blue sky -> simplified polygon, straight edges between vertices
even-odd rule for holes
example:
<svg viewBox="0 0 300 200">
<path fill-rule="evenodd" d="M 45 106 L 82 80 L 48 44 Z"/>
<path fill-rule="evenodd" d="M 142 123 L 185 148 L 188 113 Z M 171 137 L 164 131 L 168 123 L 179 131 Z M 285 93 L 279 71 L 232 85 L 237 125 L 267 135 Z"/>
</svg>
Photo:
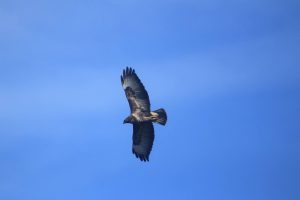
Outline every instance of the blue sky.
<svg viewBox="0 0 300 200">
<path fill-rule="evenodd" d="M 0 199 L 18 200 L 113 199 L 203 199 L 207 200 L 274 199 L 296 200 L 300 198 L 300 114 L 300 64 L 299 60 L 300 44 L 299 1 L 237 0 L 222 1 L 218 0 L 194 1 L 190 0 L 142 1 L 133 0 L 115 1 L 27 1 L 1 0 L 0 5 L 0 72 Z M 129 108 L 120 84 L 120 74 L 125 66 L 134 67 L 149 92 L 153 109 L 163 107 L 167 110 L 169 119 L 166 127 L 155 125 L 156 137 L 149 163 L 140 162 L 131 153 L 132 126 L 122 124 L 123 119 L 129 114 Z"/>
</svg>

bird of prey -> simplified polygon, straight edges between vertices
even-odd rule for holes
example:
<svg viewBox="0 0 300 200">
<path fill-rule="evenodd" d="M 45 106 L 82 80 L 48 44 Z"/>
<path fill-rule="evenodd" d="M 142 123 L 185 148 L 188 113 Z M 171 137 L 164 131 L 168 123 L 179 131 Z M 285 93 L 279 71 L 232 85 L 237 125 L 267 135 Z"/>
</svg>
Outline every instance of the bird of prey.
<svg viewBox="0 0 300 200">
<path fill-rule="evenodd" d="M 148 94 L 139 78 L 138 77 L 134 69 L 126 67 L 127 68 L 123 70 L 123 74 L 121 76 L 121 80 L 122 86 L 125 92 L 126 97 L 129 103 L 131 114 L 125 119 L 123 123 L 131 123 L 133 126 L 133 134 L 132 138 L 133 142 L 132 147 L 132 153 L 138 158 L 142 161 L 149 161 L 149 156 L 152 149 L 154 138 L 154 131 L 153 122 L 163 125 L 165 125 L 167 121 L 167 116 L 165 110 L 162 108 L 151 112 L 150 106 L 150 102 Z"/>
</svg>

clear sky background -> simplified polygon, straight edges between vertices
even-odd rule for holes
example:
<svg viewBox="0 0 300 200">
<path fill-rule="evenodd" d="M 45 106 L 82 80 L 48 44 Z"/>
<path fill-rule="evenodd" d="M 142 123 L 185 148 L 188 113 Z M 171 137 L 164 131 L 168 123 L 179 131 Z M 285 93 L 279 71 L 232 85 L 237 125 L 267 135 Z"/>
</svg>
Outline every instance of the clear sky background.
<svg viewBox="0 0 300 200">
<path fill-rule="evenodd" d="M 300 3 L 296 0 L 231 0 L 227 1 L 215 0 L 161 0 L 141 1 L 137 0 L 33 1 L 0 0 L 0 200 L 50 200 L 149 199 L 258 200 L 300 200 L 300 54 Z M 162 107 L 167 110 L 169 119 L 166 127 L 155 125 L 156 137 L 149 163 L 139 162 L 131 152 L 132 125 L 122 125 L 123 120 L 130 112 L 120 81 L 121 70 L 127 66 L 134 67 L 149 92 L 153 110 Z"/>
</svg>

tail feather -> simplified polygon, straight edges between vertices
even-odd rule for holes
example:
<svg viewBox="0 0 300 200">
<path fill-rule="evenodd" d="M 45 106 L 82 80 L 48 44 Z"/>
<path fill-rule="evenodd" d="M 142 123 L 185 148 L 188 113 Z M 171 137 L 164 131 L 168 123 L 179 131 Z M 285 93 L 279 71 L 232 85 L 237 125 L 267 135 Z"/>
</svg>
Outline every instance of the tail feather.
<svg viewBox="0 0 300 200">
<path fill-rule="evenodd" d="M 156 122 L 162 125 L 165 125 L 167 121 L 167 115 L 164 109 L 160 108 L 162 109 L 160 109 L 153 111 L 154 113 L 158 114 L 157 120 L 154 122 Z"/>
</svg>

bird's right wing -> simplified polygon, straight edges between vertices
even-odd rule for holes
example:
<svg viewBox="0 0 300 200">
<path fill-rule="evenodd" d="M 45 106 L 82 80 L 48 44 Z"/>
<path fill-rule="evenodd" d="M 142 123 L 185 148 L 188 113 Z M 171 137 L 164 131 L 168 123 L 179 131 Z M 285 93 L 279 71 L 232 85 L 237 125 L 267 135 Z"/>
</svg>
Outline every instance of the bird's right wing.
<svg viewBox="0 0 300 200">
<path fill-rule="evenodd" d="M 144 122 L 140 123 L 137 123 L 133 124 L 133 138 L 132 136 L 133 141 L 132 150 L 133 154 L 142 161 L 149 161 L 149 156 L 152 149 L 152 147 L 154 139 L 154 128 L 152 122 Z"/>
</svg>

